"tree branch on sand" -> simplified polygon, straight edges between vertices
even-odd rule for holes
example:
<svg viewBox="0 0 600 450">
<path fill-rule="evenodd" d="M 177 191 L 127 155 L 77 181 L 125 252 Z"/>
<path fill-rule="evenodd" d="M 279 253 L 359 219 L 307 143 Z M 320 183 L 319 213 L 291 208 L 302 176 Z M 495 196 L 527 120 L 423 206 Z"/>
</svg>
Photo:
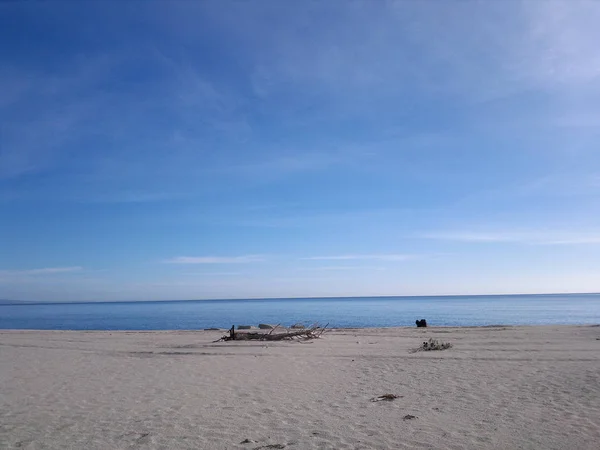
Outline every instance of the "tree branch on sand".
<svg viewBox="0 0 600 450">
<path fill-rule="evenodd" d="M 217 342 L 221 341 L 240 340 L 259 340 L 268 341 L 291 340 L 306 340 L 319 338 L 326 330 L 328 324 L 322 327 L 316 323 L 307 328 L 290 330 L 289 329 L 277 326 L 268 333 L 260 332 L 245 332 L 236 331 L 234 326 L 231 327 L 228 334 L 220 338 Z M 274 332 L 279 328 L 285 331 Z"/>
</svg>

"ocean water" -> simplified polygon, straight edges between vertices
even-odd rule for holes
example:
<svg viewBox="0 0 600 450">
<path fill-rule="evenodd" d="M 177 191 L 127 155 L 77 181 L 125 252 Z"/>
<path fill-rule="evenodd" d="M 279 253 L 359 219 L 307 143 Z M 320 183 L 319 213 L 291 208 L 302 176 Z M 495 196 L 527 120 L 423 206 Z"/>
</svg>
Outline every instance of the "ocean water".
<svg viewBox="0 0 600 450">
<path fill-rule="evenodd" d="M 54 303 L 25 303 L 0 305 L 0 329 L 110 330 L 188 330 L 215 327 L 228 328 L 234 325 L 255 325 L 263 323 L 290 325 L 298 322 L 308 324 L 316 322 L 334 327 L 371 327 L 414 326 L 416 319 L 425 318 L 431 326 L 531 325 L 552 324 L 600 324 L 600 294 L 556 294 L 552 295 L 469 296 L 344 298 L 178 301 L 152 302 Z"/>
</svg>

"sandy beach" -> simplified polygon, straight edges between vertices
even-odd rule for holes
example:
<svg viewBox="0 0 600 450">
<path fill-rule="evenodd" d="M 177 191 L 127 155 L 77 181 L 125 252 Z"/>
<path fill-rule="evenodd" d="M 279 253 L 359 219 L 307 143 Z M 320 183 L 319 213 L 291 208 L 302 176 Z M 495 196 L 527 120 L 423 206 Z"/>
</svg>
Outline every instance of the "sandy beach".
<svg viewBox="0 0 600 450">
<path fill-rule="evenodd" d="M 0 448 L 39 449 L 377 449 L 597 449 L 600 438 L 600 326 L 501 326 L 476 328 L 406 328 L 333 330 L 317 340 L 305 342 L 213 342 L 225 333 L 217 331 L 162 332 L 0 331 Z M 453 343 L 453 348 L 443 351 L 409 352 L 430 337 Z M 399 397 L 390 401 L 370 401 L 385 393 Z"/>
</svg>

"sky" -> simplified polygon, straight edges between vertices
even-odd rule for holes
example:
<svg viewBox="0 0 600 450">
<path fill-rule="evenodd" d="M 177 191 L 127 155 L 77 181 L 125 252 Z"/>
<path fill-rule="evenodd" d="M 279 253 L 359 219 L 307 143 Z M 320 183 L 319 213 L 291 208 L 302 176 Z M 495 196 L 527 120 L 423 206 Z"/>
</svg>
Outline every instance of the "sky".
<svg viewBox="0 0 600 450">
<path fill-rule="evenodd" d="M 600 292 L 600 46 L 600 1 L 288 1 L 106 1 L 98 2 L 0 1 L 0 298 L 16 300 L 73 301 L 582 292 Z"/>
</svg>

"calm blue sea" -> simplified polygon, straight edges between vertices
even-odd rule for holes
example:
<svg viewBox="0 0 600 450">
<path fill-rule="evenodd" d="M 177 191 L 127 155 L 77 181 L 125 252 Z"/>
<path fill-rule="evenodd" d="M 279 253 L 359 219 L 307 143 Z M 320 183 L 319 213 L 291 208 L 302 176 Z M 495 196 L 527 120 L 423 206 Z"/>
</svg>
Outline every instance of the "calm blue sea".
<svg viewBox="0 0 600 450">
<path fill-rule="evenodd" d="M 0 329 L 110 330 L 141 330 L 200 329 L 212 327 L 228 328 L 232 325 L 268 323 L 286 325 L 317 322 L 335 327 L 370 327 L 413 326 L 416 319 L 424 318 L 432 326 L 452 326 L 567 324 L 600 324 L 600 294 L 558 294 L 554 295 L 406 297 L 284 299 L 145 302 L 61 303 L 29 303 L 0 305 Z"/>
</svg>

